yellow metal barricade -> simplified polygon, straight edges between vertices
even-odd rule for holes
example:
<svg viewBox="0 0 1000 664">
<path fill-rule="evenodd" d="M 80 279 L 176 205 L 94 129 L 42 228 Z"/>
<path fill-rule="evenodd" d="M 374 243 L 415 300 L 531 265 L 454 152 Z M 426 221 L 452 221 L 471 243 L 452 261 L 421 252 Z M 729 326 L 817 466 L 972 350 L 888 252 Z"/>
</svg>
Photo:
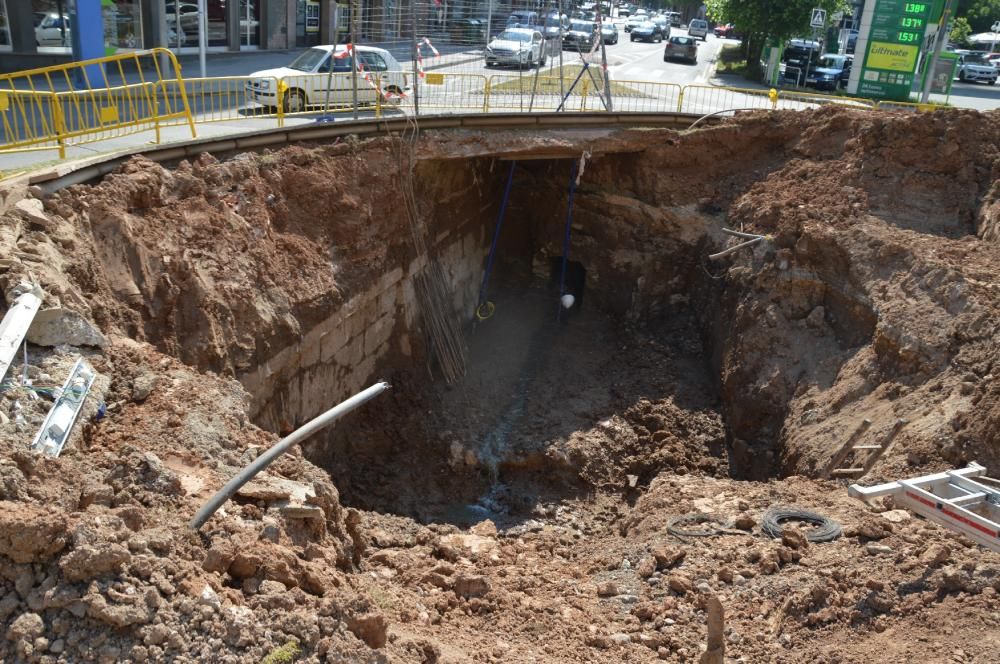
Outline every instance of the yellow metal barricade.
<svg viewBox="0 0 1000 664">
<path fill-rule="evenodd" d="M 747 89 L 709 86 L 689 85 L 684 87 L 678 103 L 677 111 L 702 115 L 728 110 L 745 109 L 773 110 L 774 105 L 767 90 Z"/>
<path fill-rule="evenodd" d="M 556 71 L 552 70 L 546 74 L 541 74 L 536 78 L 534 74 L 503 74 L 491 76 L 488 83 L 489 93 L 485 112 L 555 111 L 566 97 L 563 109 L 567 111 L 582 111 L 587 109 L 588 103 L 587 98 L 593 95 L 593 85 L 587 75 L 570 91 L 574 78 L 564 78 L 561 85 Z"/>
<path fill-rule="evenodd" d="M 227 122 L 245 120 L 277 119 L 279 111 L 275 92 L 278 88 L 278 79 L 271 77 L 214 77 L 164 81 L 160 84 L 160 94 L 165 99 L 177 104 L 183 86 L 195 123 Z M 268 104 L 267 91 L 274 97 Z M 166 124 L 177 124 L 181 120 L 173 120 Z"/>
<path fill-rule="evenodd" d="M 930 103 L 923 103 L 888 101 L 879 101 L 876 105 L 877 110 L 898 111 L 909 112 L 913 113 L 918 112 L 930 112 L 941 109 L 947 108 L 947 106 Z"/>
<path fill-rule="evenodd" d="M 168 99 L 159 94 L 159 84 L 166 79 L 182 80 L 180 67 L 173 53 L 166 49 L 154 49 L 0 75 L 0 150 L 48 149 L 57 148 L 61 157 L 65 157 L 65 145 L 84 143 L 154 129 L 159 140 L 159 128 L 169 121 L 180 120 L 189 126 L 192 136 L 196 136 L 194 121 L 183 88 L 176 99 Z"/>
<path fill-rule="evenodd" d="M 831 104 L 859 110 L 871 110 L 876 107 L 876 103 L 868 99 L 842 96 L 830 94 L 814 93 L 797 91 L 781 90 L 778 94 L 777 109 L 800 110 Z"/>
<path fill-rule="evenodd" d="M 440 112 L 483 110 L 487 103 L 488 80 L 485 76 L 476 74 L 446 73 L 432 71 L 427 73 L 419 82 L 417 102 L 421 111 Z M 412 107 L 413 91 L 411 87 L 403 98 L 404 105 Z"/>
<path fill-rule="evenodd" d="M 612 79 L 611 86 L 613 108 L 614 112 L 642 112 L 646 113 L 675 112 L 679 105 L 683 88 L 676 84 L 645 81 L 627 80 L 621 81 Z"/>
</svg>

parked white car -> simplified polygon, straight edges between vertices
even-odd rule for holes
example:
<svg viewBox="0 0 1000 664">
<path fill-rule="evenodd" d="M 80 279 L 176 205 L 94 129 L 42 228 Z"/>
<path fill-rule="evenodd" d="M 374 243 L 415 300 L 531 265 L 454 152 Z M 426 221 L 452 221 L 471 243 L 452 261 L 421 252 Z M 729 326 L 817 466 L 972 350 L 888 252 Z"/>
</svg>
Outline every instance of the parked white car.
<svg viewBox="0 0 1000 664">
<path fill-rule="evenodd" d="M 310 107 L 329 105 L 351 105 L 353 100 L 353 78 L 351 74 L 351 58 L 345 45 L 323 45 L 310 48 L 301 54 L 288 66 L 254 72 L 246 86 L 247 96 L 261 105 L 277 107 L 278 92 L 274 81 L 285 88 L 283 100 L 284 111 L 291 113 L 303 111 Z M 373 80 L 378 80 L 380 89 L 376 89 L 364 79 L 362 73 L 358 75 L 357 96 L 359 104 L 374 104 L 379 94 L 384 98 L 402 94 L 408 89 L 408 80 L 399 62 L 385 49 L 367 46 L 357 46 L 357 57 L 364 70 L 372 75 Z"/>
<path fill-rule="evenodd" d="M 485 63 L 487 67 L 496 65 L 533 66 L 545 65 L 546 57 L 543 37 L 539 31 L 525 28 L 508 28 L 491 41 L 485 50 Z"/>
<path fill-rule="evenodd" d="M 57 13 L 50 13 L 45 16 L 35 28 L 35 32 L 36 44 L 40 46 L 63 46 L 67 47 L 71 45 L 71 37 L 69 16 L 65 15 L 61 16 Z"/>
<path fill-rule="evenodd" d="M 72 47 L 71 20 L 66 14 L 61 17 L 56 13 L 50 13 L 38 18 L 38 24 L 35 28 L 36 45 L 43 46 Z M 177 32 L 173 26 L 168 26 L 168 44 L 172 46 L 177 45 L 178 41 Z M 182 31 L 180 35 L 180 44 L 183 45 L 186 41 L 186 34 Z M 134 48 L 139 44 L 129 43 L 127 47 Z"/>
</svg>

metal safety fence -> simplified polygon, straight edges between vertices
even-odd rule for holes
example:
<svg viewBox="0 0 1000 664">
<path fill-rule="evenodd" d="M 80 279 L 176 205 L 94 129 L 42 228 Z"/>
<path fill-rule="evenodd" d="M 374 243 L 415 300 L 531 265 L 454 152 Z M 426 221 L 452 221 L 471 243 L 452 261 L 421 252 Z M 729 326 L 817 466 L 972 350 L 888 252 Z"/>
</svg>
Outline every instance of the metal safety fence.
<svg viewBox="0 0 1000 664">
<path fill-rule="evenodd" d="M 830 104 L 858 110 L 929 111 L 940 107 L 934 105 L 876 101 L 835 95 L 771 89 L 751 89 L 613 79 L 606 83 L 600 68 L 568 65 L 560 72 L 555 68 L 491 75 L 445 72 L 380 71 L 334 72 L 277 77 L 245 77 L 183 78 L 171 52 L 159 49 L 0 76 L 0 151 L 54 149 L 64 158 L 67 146 L 109 139 L 143 131 L 155 132 L 154 142 L 162 142 L 161 131 L 169 127 L 175 140 L 180 126 L 193 138 L 197 125 L 227 124 L 214 132 L 249 130 L 350 117 L 367 119 L 399 115 L 430 115 L 451 113 L 572 112 L 605 112 L 610 91 L 610 110 L 619 113 L 685 113 L 699 115 L 746 110 L 801 110 Z"/>
<path fill-rule="evenodd" d="M 63 158 L 67 146 L 109 139 L 147 130 L 156 131 L 158 141 L 160 128 L 174 120 L 187 122 L 193 137 L 195 133 L 194 120 L 182 86 L 176 98 L 160 94 L 159 87 L 166 79 L 181 80 L 180 67 L 173 53 L 165 49 L 154 49 L 0 75 L 0 150 L 57 149 Z"/>
</svg>

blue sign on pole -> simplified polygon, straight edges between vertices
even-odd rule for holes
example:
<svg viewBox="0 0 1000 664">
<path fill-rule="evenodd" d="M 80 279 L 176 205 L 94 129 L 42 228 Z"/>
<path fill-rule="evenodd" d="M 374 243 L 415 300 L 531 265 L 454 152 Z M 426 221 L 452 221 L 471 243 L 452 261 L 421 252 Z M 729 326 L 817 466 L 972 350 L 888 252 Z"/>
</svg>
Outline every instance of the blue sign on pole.
<svg viewBox="0 0 1000 664">
<path fill-rule="evenodd" d="M 76 0 L 76 12 L 71 30 L 72 36 L 73 59 L 78 61 L 105 57 L 104 28 L 101 0 Z M 78 74 L 79 79 L 76 83 L 82 86 L 88 83 L 92 87 L 102 87 L 106 85 L 102 65 L 92 65 L 85 68 L 87 81 L 83 81 L 83 73 Z"/>
</svg>

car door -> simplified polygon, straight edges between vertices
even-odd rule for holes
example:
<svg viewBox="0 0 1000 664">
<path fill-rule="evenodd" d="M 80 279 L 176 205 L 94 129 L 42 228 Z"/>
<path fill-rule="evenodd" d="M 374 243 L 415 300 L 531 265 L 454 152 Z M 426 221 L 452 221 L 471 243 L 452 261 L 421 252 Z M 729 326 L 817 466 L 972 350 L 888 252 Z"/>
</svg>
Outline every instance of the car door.
<svg viewBox="0 0 1000 664">
<path fill-rule="evenodd" d="M 67 20 L 64 27 L 65 17 L 54 16 L 50 16 L 43 20 L 39 28 L 37 41 L 43 46 L 69 46 L 71 37 L 70 34 L 70 27 Z M 63 29 L 65 26 L 65 34 Z"/>
<path fill-rule="evenodd" d="M 312 73 L 294 77 L 288 81 L 289 86 L 304 89 L 307 93 L 307 105 L 325 106 L 328 100 L 330 105 L 342 105 L 351 103 L 352 99 L 350 79 L 350 57 L 338 58 L 329 55 L 315 68 Z M 359 84 L 359 97 L 361 88 Z"/>
<path fill-rule="evenodd" d="M 359 52 L 358 56 L 363 68 L 363 72 L 359 72 L 358 89 L 358 97 L 359 103 L 374 103 L 377 95 L 377 91 L 373 86 L 379 86 L 379 78 L 383 73 L 388 71 L 389 67 L 381 55 L 375 52 Z M 364 80 L 364 72 L 370 73 L 372 82 L 371 84 Z"/>
</svg>

